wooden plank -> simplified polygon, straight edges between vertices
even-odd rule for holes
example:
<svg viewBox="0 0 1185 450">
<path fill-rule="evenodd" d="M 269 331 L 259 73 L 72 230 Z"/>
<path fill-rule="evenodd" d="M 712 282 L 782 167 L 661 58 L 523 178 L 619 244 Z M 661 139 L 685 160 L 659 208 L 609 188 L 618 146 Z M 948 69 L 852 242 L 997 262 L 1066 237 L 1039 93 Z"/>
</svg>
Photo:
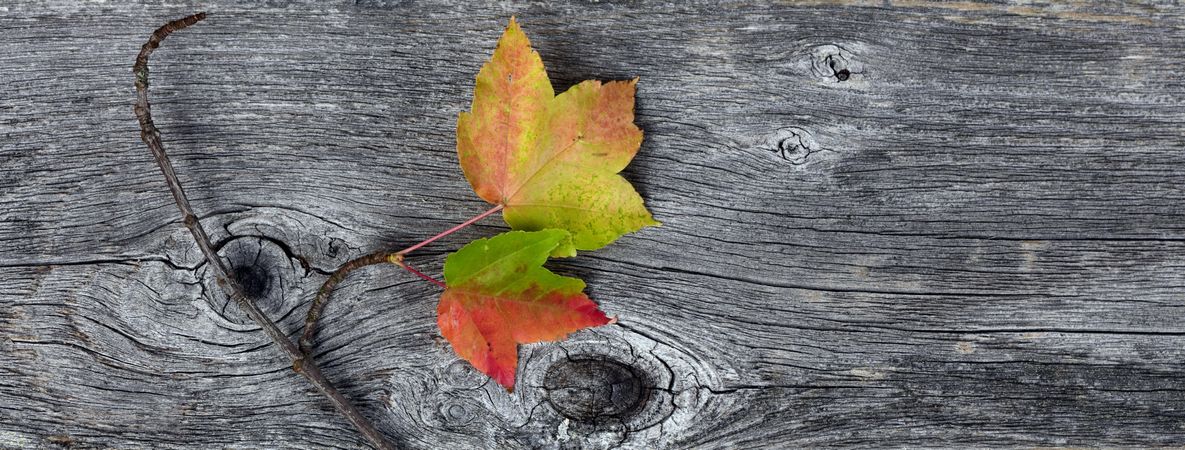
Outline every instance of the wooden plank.
<svg viewBox="0 0 1185 450">
<path fill-rule="evenodd" d="M 518 391 L 508 394 L 457 360 L 434 326 L 435 289 L 388 268 L 373 268 L 349 277 L 328 310 L 318 346 L 325 371 L 392 439 L 410 448 L 634 448 L 857 446 L 1185 446 L 1185 273 L 1185 92 L 1184 9 L 1155 2 L 1112 5 L 962 2 L 656 3 L 567 1 L 472 6 L 454 2 L 273 2 L 257 7 L 212 0 L 207 21 L 168 39 L 151 65 L 155 115 L 180 176 L 213 238 L 269 314 L 294 335 L 311 294 L 334 267 L 361 254 L 416 241 L 484 209 L 455 166 L 455 114 L 468 108 L 474 75 L 511 13 L 517 15 L 561 90 L 583 79 L 639 78 L 637 121 L 648 135 L 628 175 L 664 226 L 630 236 L 609 248 L 555 264 L 555 269 L 587 279 L 589 292 L 620 323 L 577 334 L 567 343 L 524 346 Z M 135 127 L 130 68 L 139 45 L 157 25 L 196 10 L 186 5 L 15 2 L 0 7 L 0 134 L 0 448 L 364 447 L 364 442 L 289 367 L 265 337 L 213 286 Z M 503 228 L 492 219 L 428 249 L 414 261 L 435 274 L 445 253 Z"/>
</svg>

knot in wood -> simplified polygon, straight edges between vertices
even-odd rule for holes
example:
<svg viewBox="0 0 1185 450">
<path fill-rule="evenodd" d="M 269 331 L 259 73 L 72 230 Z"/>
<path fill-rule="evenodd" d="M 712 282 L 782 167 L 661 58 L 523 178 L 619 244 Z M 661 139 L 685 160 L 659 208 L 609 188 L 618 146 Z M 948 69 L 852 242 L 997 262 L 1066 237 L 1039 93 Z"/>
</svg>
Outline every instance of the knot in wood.
<svg viewBox="0 0 1185 450">
<path fill-rule="evenodd" d="M 826 44 L 814 47 L 811 52 L 811 69 L 814 76 L 821 81 L 840 83 L 847 82 L 857 75 L 865 73 L 863 65 L 853 53 L 844 47 L 832 44 Z"/>
<path fill-rule="evenodd" d="M 230 277 L 240 286 L 244 295 L 255 302 L 266 313 L 276 318 L 293 308 L 288 302 L 298 302 L 301 296 L 299 292 L 295 292 L 301 276 L 299 269 L 301 265 L 283 242 L 260 236 L 238 236 L 216 244 L 216 250 L 226 263 Z M 233 303 L 217 285 L 212 272 L 207 268 L 204 275 L 212 284 L 207 286 L 204 297 L 212 310 L 229 322 L 244 325 L 252 323 Z"/>
<path fill-rule="evenodd" d="M 796 127 L 787 127 L 779 130 L 768 137 L 764 145 L 766 149 L 793 165 L 802 165 L 808 162 L 814 154 L 823 150 L 810 133 L 804 129 Z"/>
<path fill-rule="evenodd" d="M 271 287 L 273 276 L 269 273 L 267 268 L 251 262 L 233 266 L 230 274 L 241 287 L 245 296 L 252 299 L 262 299 Z"/>
<path fill-rule="evenodd" d="M 593 421 L 605 418 L 614 418 L 625 419 L 634 414 L 645 405 L 649 387 L 645 382 L 631 367 L 615 361 L 604 359 L 584 359 L 580 360 L 565 360 L 558 362 L 549 369 L 543 382 L 548 401 L 560 414 L 571 419 L 581 421 Z"/>
<path fill-rule="evenodd" d="M 442 402 L 439 406 L 439 413 L 442 420 L 451 427 L 459 427 L 467 425 L 474 421 L 478 416 L 477 411 L 481 410 L 480 406 L 473 404 L 472 400 L 460 398 Z"/>
</svg>

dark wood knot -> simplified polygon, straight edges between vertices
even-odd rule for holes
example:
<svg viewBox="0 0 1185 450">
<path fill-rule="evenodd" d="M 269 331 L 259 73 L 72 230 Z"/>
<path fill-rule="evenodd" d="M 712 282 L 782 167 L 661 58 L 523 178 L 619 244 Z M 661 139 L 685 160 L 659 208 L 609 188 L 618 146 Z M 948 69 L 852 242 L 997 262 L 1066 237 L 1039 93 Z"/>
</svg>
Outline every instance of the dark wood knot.
<svg viewBox="0 0 1185 450">
<path fill-rule="evenodd" d="M 802 128 L 794 127 L 787 127 L 778 130 L 767 138 L 763 146 L 768 151 L 793 165 L 803 165 L 810 161 L 817 153 L 825 151 L 815 140 L 811 133 Z"/>
<path fill-rule="evenodd" d="M 242 288 L 244 295 L 257 303 L 264 311 L 277 317 L 292 307 L 284 305 L 290 299 L 298 299 L 299 295 L 280 291 L 292 289 L 301 277 L 300 265 L 289 254 L 286 245 L 273 239 L 259 236 L 240 236 L 215 244 L 217 251 L 226 263 L 230 275 Z M 208 284 L 205 293 L 211 309 L 230 322 L 245 325 L 251 323 L 224 293 L 222 289 L 213 284 Z M 202 277 L 212 278 L 212 272 L 207 266 Z"/>
<path fill-rule="evenodd" d="M 863 64 L 859 61 L 858 57 L 846 48 L 835 44 L 827 44 L 814 47 L 811 52 L 811 65 L 812 73 L 818 80 L 836 83 L 843 83 L 852 81 L 854 77 L 861 75 L 865 72 Z"/>
<path fill-rule="evenodd" d="M 231 271 L 231 275 L 243 289 L 243 294 L 252 299 L 259 299 L 264 297 L 267 292 L 271 287 L 273 277 L 268 273 L 268 268 L 253 263 L 236 266 L 232 266 Z"/>
<path fill-rule="evenodd" d="M 560 361 L 550 367 L 544 379 L 544 388 L 547 400 L 557 412 L 572 420 L 589 422 L 604 419 L 627 419 L 643 408 L 648 400 L 650 387 L 645 379 L 629 366 L 610 359 L 579 359 Z"/>
</svg>

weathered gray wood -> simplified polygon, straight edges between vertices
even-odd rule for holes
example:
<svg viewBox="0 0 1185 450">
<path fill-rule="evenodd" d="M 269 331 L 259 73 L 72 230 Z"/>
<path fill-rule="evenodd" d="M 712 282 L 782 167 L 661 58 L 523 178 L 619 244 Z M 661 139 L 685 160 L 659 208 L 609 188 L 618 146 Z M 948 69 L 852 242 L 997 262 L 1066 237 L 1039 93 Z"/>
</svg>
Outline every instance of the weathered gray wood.
<svg viewBox="0 0 1185 450">
<path fill-rule="evenodd" d="M 312 292 L 334 267 L 365 252 L 408 244 L 483 210 L 455 165 L 453 129 L 456 114 L 468 107 L 473 78 L 510 14 L 517 14 L 561 90 L 582 79 L 640 77 L 637 120 L 648 136 L 628 174 L 664 226 L 629 236 L 614 246 L 554 265 L 588 280 L 590 293 L 620 323 L 580 333 L 565 343 L 524 346 L 518 391 L 509 395 L 458 361 L 434 328 L 435 288 L 386 267 L 351 275 L 329 306 L 318 346 L 325 371 L 394 440 L 411 448 L 641 448 L 851 446 L 1185 446 L 1185 222 L 1185 9 L 1159 1 L 1129 5 L 893 2 L 725 3 L 548 2 L 470 6 L 463 2 L 270 3 L 258 8 L 211 0 L 209 20 L 170 38 L 154 57 L 152 93 L 157 121 L 202 221 L 270 315 L 294 335 Z M 161 22 L 194 12 L 198 6 L 9 2 L 0 11 L 0 347 L 0 448 L 261 448 L 359 448 L 365 444 L 213 285 L 137 132 L 130 69 L 139 44 Z M 502 228 L 492 220 L 426 250 L 413 261 L 435 273 L 444 253 Z"/>
</svg>

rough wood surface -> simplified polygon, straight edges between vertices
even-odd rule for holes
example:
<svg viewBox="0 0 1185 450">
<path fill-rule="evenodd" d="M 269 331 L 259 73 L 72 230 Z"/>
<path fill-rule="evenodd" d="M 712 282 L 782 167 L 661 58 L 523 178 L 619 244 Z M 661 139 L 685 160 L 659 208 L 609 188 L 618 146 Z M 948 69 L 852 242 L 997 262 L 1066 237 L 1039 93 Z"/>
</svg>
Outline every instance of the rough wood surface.
<svg viewBox="0 0 1185 450">
<path fill-rule="evenodd" d="M 391 268 L 373 267 L 348 278 L 330 305 L 317 344 L 325 372 L 396 442 L 410 448 L 637 448 L 859 446 L 1185 446 L 1185 66 L 1185 9 L 1168 1 L 1124 4 L 995 2 L 548 2 L 484 5 L 442 1 L 268 2 L 256 7 L 217 0 L 197 4 L 9 2 L 0 7 L 0 432 L 0 448 L 361 448 L 365 444 L 214 285 L 143 144 L 132 113 L 132 60 L 148 32 L 168 20 L 205 8 L 211 17 L 169 40 L 154 56 L 152 94 L 157 122 L 204 225 L 263 308 L 295 337 L 313 290 L 340 263 L 373 250 L 402 247 L 483 210 L 456 167 L 454 117 L 468 107 L 474 76 L 510 15 L 517 14 L 561 90 L 583 79 L 640 78 L 637 121 L 648 135 L 628 174 L 663 225 L 554 267 L 588 280 L 591 294 L 620 323 L 580 333 L 567 343 L 524 346 L 518 391 L 508 394 L 458 360 L 434 329 L 435 287 Z M 502 228 L 496 219 L 432 246 L 413 261 L 436 272 L 444 253 Z"/>
</svg>

